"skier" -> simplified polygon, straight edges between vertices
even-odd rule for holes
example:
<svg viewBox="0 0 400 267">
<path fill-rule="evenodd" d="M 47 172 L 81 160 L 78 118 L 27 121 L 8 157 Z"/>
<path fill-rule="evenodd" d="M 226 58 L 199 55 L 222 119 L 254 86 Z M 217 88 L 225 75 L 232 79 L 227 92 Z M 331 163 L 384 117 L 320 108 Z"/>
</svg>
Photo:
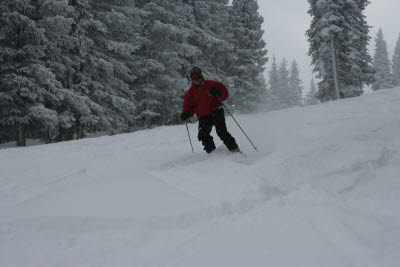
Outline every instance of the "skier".
<svg viewBox="0 0 400 267">
<path fill-rule="evenodd" d="M 203 144 L 205 152 L 210 153 L 215 150 L 216 147 L 213 138 L 210 134 L 213 126 L 215 126 L 217 134 L 219 137 L 231 152 L 240 152 L 237 144 L 235 140 L 227 130 L 222 103 L 219 101 L 224 101 L 230 96 L 225 85 L 220 82 L 211 80 L 206 80 L 203 78 L 201 68 L 195 67 L 190 72 L 190 78 L 192 82 L 191 86 L 184 96 L 183 107 L 183 111 L 180 116 L 181 120 L 185 121 L 195 113 L 199 119 L 199 125 L 198 140 Z"/>
</svg>

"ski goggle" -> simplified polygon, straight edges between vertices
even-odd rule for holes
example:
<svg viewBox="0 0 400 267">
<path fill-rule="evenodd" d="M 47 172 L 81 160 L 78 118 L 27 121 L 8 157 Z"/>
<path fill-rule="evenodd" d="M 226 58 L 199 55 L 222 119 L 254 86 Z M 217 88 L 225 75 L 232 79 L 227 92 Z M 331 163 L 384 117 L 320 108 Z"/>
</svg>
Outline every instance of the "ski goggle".
<svg viewBox="0 0 400 267">
<path fill-rule="evenodd" d="M 202 76 L 199 74 L 195 74 L 191 76 L 191 80 L 197 80 L 202 79 Z"/>
</svg>

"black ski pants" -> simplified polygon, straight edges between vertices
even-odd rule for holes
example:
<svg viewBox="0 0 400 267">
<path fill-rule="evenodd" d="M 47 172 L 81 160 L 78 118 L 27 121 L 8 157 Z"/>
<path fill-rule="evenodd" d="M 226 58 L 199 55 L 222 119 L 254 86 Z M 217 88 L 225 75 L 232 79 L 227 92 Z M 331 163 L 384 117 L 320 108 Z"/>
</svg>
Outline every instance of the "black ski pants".
<svg viewBox="0 0 400 267">
<path fill-rule="evenodd" d="M 211 152 L 216 148 L 214 143 L 213 138 L 210 134 L 213 126 L 215 126 L 217 134 L 230 151 L 238 149 L 238 146 L 235 140 L 232 136 L 227 130 L 224 114 L 224 110 L 221 108 L 214 111 L 211 115 L 200 117 L 199 120 L 199 126 L 198 139 L 203 145 L 207 153 Z"/>
</svg>

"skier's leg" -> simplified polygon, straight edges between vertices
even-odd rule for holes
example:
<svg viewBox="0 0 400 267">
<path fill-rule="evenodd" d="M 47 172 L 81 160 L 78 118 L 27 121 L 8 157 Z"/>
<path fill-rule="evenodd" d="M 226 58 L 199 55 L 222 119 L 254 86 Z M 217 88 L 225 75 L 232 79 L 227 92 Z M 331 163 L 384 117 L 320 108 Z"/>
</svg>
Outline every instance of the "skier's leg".
<svg viewBox="0 0 400 267">
<path fill-rule="evenodd" d="M 198 140 L 203 143 L 204 149 L 207 153 L 210 153 L 216 148 L 214 143 L 213 138 L 210 134 L 213 126 L 213 124 L 210 116 L 199 117 L 199 125 Z"/>
<path fill-rule="evenodd" d="M 227 128 L 224 115 L 224 110 L 221 108 L 216 111 L 212 114 L 213 122 L 214 126 L 215 124 L 217 134 L 230 151 L 234 151 L 238 150 L 238 146 L 234 138 L 228 131 Z"/>
</svg>

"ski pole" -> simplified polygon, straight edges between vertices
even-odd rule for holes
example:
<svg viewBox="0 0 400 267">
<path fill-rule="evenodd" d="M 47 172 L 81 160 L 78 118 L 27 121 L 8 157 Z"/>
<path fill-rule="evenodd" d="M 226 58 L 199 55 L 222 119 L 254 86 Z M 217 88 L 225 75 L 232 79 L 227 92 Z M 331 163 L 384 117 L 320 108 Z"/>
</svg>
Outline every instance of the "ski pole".
<svg viewBox="0 0 400 267">
<path fill-rule="evenodd" d="M 226 106 L 220 99 L 216 94 L 216 97 L 220 102 L 228 113 L 233 119 L 236 123 L 240 129 L 244 134 L 251 144 L 256 151 L 258 151 L 256 147 L 247 135 L 240 125 L 229 110 Z"/>
<path fill-rule="evenodd" d="M 194 151 L 191 139 L 188 127 L 188 125 L 186 122 L 186 126 L 187 130 L 190 143 L 193 154 L 194 154 Z"/>
</svg>

